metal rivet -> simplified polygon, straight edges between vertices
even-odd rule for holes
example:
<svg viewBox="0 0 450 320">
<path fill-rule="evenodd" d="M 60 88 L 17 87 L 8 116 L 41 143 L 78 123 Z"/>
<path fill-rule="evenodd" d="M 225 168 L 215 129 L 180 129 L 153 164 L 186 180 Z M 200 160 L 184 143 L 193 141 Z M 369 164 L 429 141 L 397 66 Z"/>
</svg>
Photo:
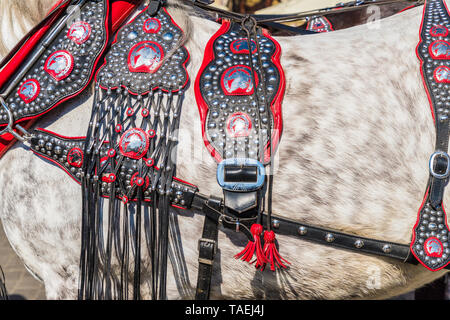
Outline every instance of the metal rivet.
<svg viewBox="0 0 450 320">
<path fill-rule="evenodd" d="M 303 226 L 300 226 L 298 229 L 298 233 L 301 235 L 306 235 L 307 233 L 307 228 Z"/>
<path fill-rule="evenodd" d="M 328 233 L 327 235 L 326 233 L 325 240 L 328 242 L 333 242 L 335 239 L 334 235 L 330 233 Z"/>
<path fill-rule="evenodd" d="M 356 240 L 354 244 L 356 248 L 362 248 L 364 246 L 364 242 L 360 239 Z"/>
<path fill-rule="evenodd" d="M 386 253 L 390 253 L 392 249 L 391 245 L 387 244 L 385 244 L 382 248 L 383 252 Z"/>
<path fill-rule="evenodd" d="M 272 223 L 273 228 L 274 228 L 278 229 L 280 226 L 280 221 L 278 220 L 273 220 Z"/>
</svg>

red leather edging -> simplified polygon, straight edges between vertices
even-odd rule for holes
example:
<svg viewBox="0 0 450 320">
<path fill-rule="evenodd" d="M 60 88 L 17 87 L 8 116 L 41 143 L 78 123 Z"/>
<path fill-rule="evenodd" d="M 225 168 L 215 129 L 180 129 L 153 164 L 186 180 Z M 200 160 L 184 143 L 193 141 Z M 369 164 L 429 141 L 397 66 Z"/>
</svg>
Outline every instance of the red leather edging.
<svg viewBox="0 0 450 320">
<path fill-rule="evenodd" d="M 433 120 L 434 125 L 436 126 L 436 120 L 434 114 L 433 106 L 432 101 L 425 78 L 423 72 L 423 65 L 424 61 L 421 58 L 419 54 L 419 46 L 422 41 L 421 36 L 423 25 L 424 17 L 426 6 L 426 1 L 423 6 L 422 21 L 419 30 L 419 41 L 416 47 L 416 55 L 420 62 L 420 72 L 422 80 L 428 100 Z M 418 256 L 414 253 L 413 246 L 416 236 L 415 229 L 417 228 L 420 218 L 420 213 L 424 205 L 429 193 L 429 188 L 428 188 L 417 214 L 417 219 L 415 224 L 412 230 L 412 240 L 410 244 L 410 250 L 413 255 L 417 260 L 422 265 L 426 268 L 431 271 L 437 271 L 442 269 L 449 265 L 450 261 L 443 266 L 437 269 L 432 269 L 425 265 Z M 447 215 L 442 202 L 442 209 L 444 214 L 444 218 L 445 224 L 448 230 L 449 230 L 447 223 Z M 443 1 L 445 7 L 448 12 L 448 9 L 445 1 Z"/>
<path fill-rule="evenodd" d="M 283 127 L 282 118 L 282 111 L 281 107 L 284 96 L 286 84 L 284 71 L 280 63 L 281 47 L 278 42 L 274 39 L 266 29 L 263 29 L 263 34 L 271 40 L 272 40 L 276 47 L 276 50 L 271 60 L 277 68 L 280 74 L 280 85 L 277 93 L 270 105 L 273 114 L 274 128 L 271 139 L 272 148 L 268 142 L 265 148 L 264 162 L 270 162 L 271 147 L 275 153 L 280 140 Z M 231 25 L 229 21 L 224 19 L 220 28 L 211 38 L 208 42 L 205 49 L 204 59 L 197 76 L 194 87 L 195 94 L 200 116 L 202 128 L 202 137 L 205 145 L 214 159 L 220 163 L 222 158 L 207 139 L 205 130 L 206 126 L 206 120 L 209 108 L 202 96 L 200 89 L 200 78 L 207 66 L 215 57 L 213 47 L 214 41 L 220 36 L 228 31 Z"/>
</svg>

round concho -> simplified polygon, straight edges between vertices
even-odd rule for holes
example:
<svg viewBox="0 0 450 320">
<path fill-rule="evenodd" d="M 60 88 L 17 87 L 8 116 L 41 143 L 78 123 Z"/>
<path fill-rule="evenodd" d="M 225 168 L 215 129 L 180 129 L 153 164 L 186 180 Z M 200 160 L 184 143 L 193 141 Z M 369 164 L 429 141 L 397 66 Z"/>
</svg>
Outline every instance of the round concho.
<svg viewBox="0 0 450 320">
<path fill-rule="evenodd" d="M 83 162 L 83 151 L 79 148 L 75 147 L 77 148 L 72 148 L 68 153 L 67 158 L 68 164 L 74 167 L 79 168 L 82 166 Z"/>
<path fill-rule="evenodd" d="M 437 83 L 450 83 L 450 68 L 446 66 L 440 66 L 436 68 L 434 72 L 434 77 Z"/>
<path fill-rule="evenodd" d="M 245 137 L 249 135 L 252 127 L 252 123 L 250 118 L 246 113 L 240 112 L 236 112 L 229 117 L 227 121 L 227 130 L 230 136 L 235 138 L 238 137 Z"/>
<path fill-rule="evenodd" d="M 443 59 L 447 60 L 450 59 L 450 43 L 444 40 L 439 40 L 432 42 L 429 47 L 429 52 L 433 59 Z"/>
<path fill-rule="evenodd" d="M 19 89 L 18 92 L 19 97 L 26 103 L 29 103 L 35 100 L 38 96 L 40 92 L 40 86 L 39 82 L 35 79 L 29 79 L 22 84 Z"/>
<path fill-rule="evenodd" d="M 128 58 L 128 67 L 131 72 L 135 72 L 154 73 L 159 69 L 161 61 L 164 57 L 163 49 L 158 43 L 150 41 L 144 41 L 138 43 L 134 46 L 130 50 Z"/>
<path fill-rule="evenodd" d="M 144 23 L 144 24 L 143 28 L 144 32 L 152 34 L 153 33 L 158 33 L 161 28 L 161 24 L 159 20 L 155 18 L 148 18 Z"/>
<path fill-rule="evenodd" d="M 425 241 L 424 245 L 424 249 L 427 256 L 432 257 L 438 258 L 442 257 L 443 253 L 443 246 L 441 242 L 438 238 L 434 237 L 430 237 Z"/>
<path fill-rule="evenodd" d="M 130 184 L 132 187 L 136 185 L 137 186 L 142 187 L 143 185 L 146 190 L 148 188 L 150 183 L 149 178 L 147 175 L 145 178 L 140 177 L 138 172 L 137 172 L 131 177 Z"/>
<path fill-rule="evenodd" d="M 77 44 L 80 45 L 87 41 L 89 38 L 92 32 L 92 30 L 91 26 L 87 23 L 83 21 L 78 21 L 73 24 L 69 29 L 67 35 L 67 37 L 73 41 Z"/>
<path fill-rule="evenodd" d="M 241 38 L 243 39 L 238 39 L 233 41 L 230 45 L 230 48 L 233 53 L 238 54 L 249 54 L 248 39 L 246 38 Z M 252 40 L 251 41 L 252 53 L 256 53 L 257 49 L 256 41 Z"/>
<path fill-rule="evenodd" d="M 56 81 L 62 80 L 68 77 L 72 71 L 74 66 L 74 58 L 69 52 L 64 50 L 60 50 L 55 52 L 48 57 L 44 66 L 45 71 L 49 73 Z"/>
<path fill-rule="evenodd" d="M 227 95 L 251 95 L 254 91 L 254 87 L 252 78 L 251 73 L 251 68 L 247 66 L 243 65 L 237 65 L 229 68 L 222 74 L 221 83 L 223 91 Z M 258 85 L 258 79 L 255 73 L 256 84 Z"/>
<path fill-rule="evenodd" d="M 439 25 L 434 25 L 430 30 L 431 37 L 432 36 L 436 37 L 440 36 L 444 37 L 448 35 L 448 30 L 445 26 Z"/>
<path fill-rule="evenodd" d="M 121 154 L 128 158 L 135 159 L 141 159 L 146 153 L 148 149 L 149 145 L 149 140 L 145 131 L 139 128 L 131 128 L 124 133 L 121 137 L 119 143 L 119 147 Z"/>
</svg>

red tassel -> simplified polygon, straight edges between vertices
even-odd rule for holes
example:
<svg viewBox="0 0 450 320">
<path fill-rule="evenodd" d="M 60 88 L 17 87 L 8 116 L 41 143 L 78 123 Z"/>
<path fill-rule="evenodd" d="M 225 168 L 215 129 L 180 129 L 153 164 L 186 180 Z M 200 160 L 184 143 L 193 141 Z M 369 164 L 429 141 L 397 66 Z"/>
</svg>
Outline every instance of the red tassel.
<svg viewBox="0 0 450 320">
<path fill-rule="evenodd" d="M 286 259 L 282 258 L 277 249 L 275 243 L 275 233 L 272 231 L 265 231 L 264 236 L 264 242 L 265 240 L 264 249 L 265 258 L 268 264 L 269 262 L 270 264 L 270 269 L 275 272 L 275 267 L 279 268 L 279 269 L 283 268 L 287 268 L 287 266 L 283 263 L 290 264 Z M 264 267 L 263 265 L 262 270 Z"/>
<path fill-rule="evenodd" d="M 250 263 L 257 262 L 256 265 L 258 267 L 267 263 L 261 243 L 261 237 L 263 230 L 262 225 L 258 224 L 253 224 L 250 230 L 253 236 L 254 241 L 249 241 L 247 245 L 244 250 L 239 253 L 235 256 L 236 259 L 240 259 L 246 261 Z M 251 262 L 251 259 L 256 251 L 256 261 Z"/>
</svg>

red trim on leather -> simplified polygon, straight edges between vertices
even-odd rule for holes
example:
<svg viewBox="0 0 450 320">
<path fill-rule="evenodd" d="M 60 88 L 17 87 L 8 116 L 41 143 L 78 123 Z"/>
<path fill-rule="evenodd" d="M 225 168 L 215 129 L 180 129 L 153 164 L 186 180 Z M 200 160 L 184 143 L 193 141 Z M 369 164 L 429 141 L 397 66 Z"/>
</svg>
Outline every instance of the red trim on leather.
<svg viewBox="0 0 450 320">
<path fill-rule="evenodd" d="M 214 41 L 220 36 L 228 31 L 231 25 L 229 21 L 224 19 L 222 25 L 216 33 L 211 38 L 208 42 L 205 49 L 204 59 L 197 76 L 194 87 L 195 95 L 199 111 L 202 128 L 202 134 L 203 140 L 212 157 L 218 162 L 222 161 L 221 157 L 208 140 L 206 134 L 206 120 L 208 112 L 208 106 L 202 95 L 200 88 L 200 80 L 201 76 L 208 65 L 215 57 L 213 47 Z M 280 63 L 281 49 L 279 44 L 270 34 L 266 29 L 263 29 L 263 35 L 273 41 L 276 48 L 275 52 L 271 60 L 277 68 L 280 74 L 280 80 L 279 87 L 274 99 L 270 105 L 272 112 L 274 125 L 274 129 L 271 138 L 274 152 L 276 151 L 281 135 L 283 127 L 282 122 L 282 116 L 281 107 L 285 91 L 286 84 L 284 71 Z M 270 161 L 270 146 L 268 142 L 265 147 L 265 162 Z"/>
<path fill-rule="evenodd" d="M 447 52 L 450 51 L 450 42 L 443 40 L 436 40 L 431 43 L 428 48 L 428 51 L 432 58 L 442 60 L 450 60 L 450 53 L 448 53 L 437 55 L 432 50 L 435 44 L 440 43 L 441 43 L 446 46 L 447 46 Z"/>
<path fill-rule="evenodd" d="M 424 19 L 422 17 L 419 33 L 419 39 L 418 43 L 416 47 L 416 55 L 420 62 L 420 73 L 427 97 L 433 120 L 433 124 L 436 125 L 432 101 L 425 78 L 423 72 L 423 65 L 424 61 L 421 58 L 419 54 L 419 46 L 422 41 L 421 36 L 423 25 Z M 437 271 L 442 269 L 449 265 L 450 261 L 448 263 L 437 269 L 432 269 L 423 263 L 419 257 L 414 253 L 413 246 L 415 242 L 416 236 L 415 231 L 419 223 L 420 217 L 420 213 L 423 207 L 428 196 L 429 190 L 430 188 L 428 187 L 421 205 L 418 211 L 417 216 L 416 222 L 412 230 L 412 239 L 410 245 L 410 250 L 413 255 L 417 260 L 421 264 L 426 268 L 431 271 Z M 449 230 L 447 223 L 447 215 L 445 211 L 443 203 L 442 204 L 442 208 L 444 215 L 443 219 L 448 230 Z M 426 2 L 423 6 L 422 16 L 424 17 L 426 6 Z M 443 1 L 444 5 L 448 11 L 445 0 Z"/>
<path fill-rule="evenodd" d="M 40 128 L 36 128 L 36 131 L 42 131 L 42 132 L 50 134 L 62 139 L 71 140 L 85 140 L 86 138 L 85 136 L 75 137 L 69 137 L 61 135 L 46 129 Z"/>
</svg>

